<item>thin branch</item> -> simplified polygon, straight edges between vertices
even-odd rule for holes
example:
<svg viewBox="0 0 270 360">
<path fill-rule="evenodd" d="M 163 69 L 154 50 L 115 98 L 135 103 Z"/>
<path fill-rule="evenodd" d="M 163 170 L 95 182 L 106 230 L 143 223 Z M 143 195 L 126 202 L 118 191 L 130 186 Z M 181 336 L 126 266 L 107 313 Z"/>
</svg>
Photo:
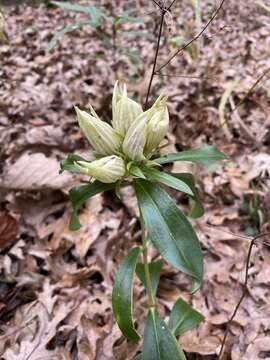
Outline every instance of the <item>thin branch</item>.
<svg viewBox="0 0 270 360">
<path fill-rule="evenodd" d="M 161 10 L 161 7 L 159 3 L 155 0 L 151 0 L 158 6 Z"/>
<path fill-rule="evenodd" d="M 250 95 L 253 91 L 267 74 L 270 72 L 270 67 L 263 72 L 263 73 L 254 83 L 243 98 L 238 102 L 235 106 L 227 115 L 228 116 L 232 115 L 245 101 Z M 222 126 L 228 121 L 226 120 L 220 125 Z"/>
<path fill-rule="evenodd" d="M 166 10 L 163 9 L 161 13 L 161 16 L 159 30 L 156 48 L 154 61 L 153 63 L 153 67 L 149 83 L 147 93 L 145 102 L 144 107 L 146 110 L 148 103 L 149 97 L 152 85 L 152 84 L 156 69 L 157 59 L 160 46 L 160 43 L 162 32 L 164 22 L 164 18 L 166 13 Z"/>
<path fill-rule="evenodd" d="M 248 91 L 247 93 L 242 100 L 238 103 L 237 104 L 232 110 L 230 114 L 232 114 L 237 108 L 243 104 L 243 103 L 252 92 L 254 89 L 268 73 L 270 71 L 270 67 L 263 72 L 263 73 L 255 82 Z"/>
<path fill-rule="evenodd" d="M 165 77 L 177 77 L 190 79 L 194 79 L 207 80 L 207 79 L 211 80 L 215 80 L 217 78 L 211 77 L 201 76 L 185 75 L 172 75 L 164 73 L 160 73 L 157 75 Z"/>
<path fill-rule="evenodd" d="M 170 11 L 171 7 L 173 6 L 176 1 L 177 0 L 173 0 L 167 10 Z"/>
<path fill-rule="evenodd" d="M 231 235 L 237 238 L 245 240 L 252 241 L 253 238 L 252 238 L 248 236 L 237 234 L 225 229 L 221 228 L 216 225 L 214 225 L 206 223 L 206 226 L 210 228 L 214 228 L 214 229 Z M 256 244 L 262 244 L 266 246 L 270 247 L 270 243 L 268 243 L 264 241 L 260 240 L 257 237 L 256 242 Z"/>
<path fill-rule="evenodd" d="M 234 319 L 241 305 L 241 304 L 245 297 L 248 290 L 249 269 L 250 265 L 252 250 L 257 241 L 260 237 L 269 236 L 270 234 L 270 233 L 263 233 L 265 234 L 260 234 L 256 236 L 252 239 L 250 244 L 249 246 L 248 253 L 246 261 L 245 274 L 245 278 L 243 286 L 242 294 L 234 310 L 232 315 L 227 323 L 226 329 L 222 343 L 221 348 L 218 355 L 218 359 L 221 360 L 221 358 L 228 334 L 229 332 L 230 326 Z"/>
<path fill-rule="evenodd" d="M 210 24 L 211 24 L 218 14 L 223 6 L 226 0 L 222 0 L 219 6 L 214 13 L 207 23 L 197 35 L 182 47 L 175 52 L 159 69 L 155 72 L 155 75 L 159 75 L 157 74 L 172 61 L 178 54 L 182 52 L 190 45 L 194 42 L 203 34 Z"/>
</svg>

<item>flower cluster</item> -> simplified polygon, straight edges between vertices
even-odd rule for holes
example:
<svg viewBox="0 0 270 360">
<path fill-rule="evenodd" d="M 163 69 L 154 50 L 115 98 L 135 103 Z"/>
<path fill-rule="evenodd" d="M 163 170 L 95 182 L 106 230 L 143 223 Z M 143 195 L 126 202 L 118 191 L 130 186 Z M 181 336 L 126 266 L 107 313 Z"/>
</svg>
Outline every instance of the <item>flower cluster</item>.
<svg viewBox="0 0 270 360">
<path fill-rule="evenodd" d="M 100 119 L 91 106 L 90 110 L 90 114 L 75 107 L 80 127 L 82 131 L 95 151 L 97 160 L 90 162 L 77 160 L 74 164 L 81 173 L 88 175 L 104 183 L 112 183 L 124 178 L 127 174 L 127 164 L 131 162 L 137 163 L 146 162 L 157 150 L 168 130 L 169 122 L 169 115 L 166 103 L 167 98 L 160 95 L 151 108 L 146 111 L 143 110 L 141 105 L 128 97 L 125 83 L 121 92 L 119 88 L 119 82 L 117 81 L 114 87 L 112 102 L 112 126 Z"/>
</svg>

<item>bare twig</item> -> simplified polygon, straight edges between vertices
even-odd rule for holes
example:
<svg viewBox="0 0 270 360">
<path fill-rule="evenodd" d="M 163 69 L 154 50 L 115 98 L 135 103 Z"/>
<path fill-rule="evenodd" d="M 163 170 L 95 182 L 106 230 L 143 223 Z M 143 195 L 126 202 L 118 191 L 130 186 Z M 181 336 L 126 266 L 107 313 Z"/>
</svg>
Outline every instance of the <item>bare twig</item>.
<svg viewBox="0 0 270 360">
<path fill-rule="evenodd" d="M 176 1 L 177 0 L 173 0 L 170 5 L 167 9 L 169 12 L 170 10 Z"/>
<path fill-rule="evenodd" d="M 228 116 L 233 114 L 245 101 L 253 91 L 268 73 L 269 71 L 270 73 L 270 67 L 269 66 L 263 73 L 254 83 L 243 98 L 237 103 L 235 107 L 234 106 L 230 112 L 229 112 Z M 222 126 L 226 121 L 226 120 L 221 124 Z"/>
<path fill-rule="evenodd" d="M 230 101 L 231 108 L 233 112 L 231 113 L 233 114 L 235 119 L 238 123 L 240 127 L 241 127 L 248 137 L 254 141 L 256 141 L 256 139 L 254 139 L 254 135 L 253 135 L 245 124 L 243 120 L 241 118 L 238 112 L 236 107 L 232 96 L 229 97 L 229 103 Z"/>
<path fill-rule="evenodd" d="M 155 0 L 151 0 L 158 6 L 161 10 L 161 7 L 159 3 Z"/>
<path fill-rule="evenodd" d="M 205 80 L 209 79 L 213 80 L 216 78 L 212 77 L 208 77 L 206 76 L 200 77 L 202 76 L 185 75 L 184 74 L 182 75 L 176 75 L 178 74 L 172 75 L 164 73 L 159 73 L 159 76 L 166 77 L 177 77 L 191 79 L 196 79 Z"/>
<path fill-rule="evenodd" d="M 166 10 L 162 8 L 161 15 L 159 30 L 157 41 L 156 49 L 155 54 L 152 71 L 148 87 L 144 108 L 147 108 L 149 97 L 152 85 L 152 84 L 156 69 L 157 59 L 160 46 L 160 43 L 162 32 L 164 22 L 164 18 L 166 13 Z"/>
<path fill-rule="evenodd" d="M 218 357 L 221 360 L 221 359 L 228 334 L 229 332 L 230 326 L 234 319 L 241 305 L 241 304 L 245 297 L 248 290 L 248 285 L 249 273 L 248 273 L 250 265 L 252 250 L 258 239 L 265 236 L 269 236 L 270 232 L 268 233 L 260 234 L 256 236 L 252 239 L 250 244 L 249 246 L 248 253 L 246 261 L 245 274 L 245 278 L 243 286 L 242 294 L 234 310 L 232 315 L 227 323 L 227 324 L 224 336 L 222 342 Z"/>
<path fill-rule="evenodd" d="M 207 224 L 206 225 L 207 227 L 214 228 L 219 231 L 229 234 L 237 238 L 245 240 L 252 241 L 252 239 L 251 237 L 238 234 L 234 233 L 230 231 L 219 227 L 215 225 Z M 266 246 L 270 247 L 270 243 L 268 243 L 264 241 L 260 240 L 257 237 L 256 242 L 256 244 L 262 244 Z"/>
<path fill-rule="evenodd" d="M 237 108 L 243 104 L 243 103 L 253 91 L 254 89 L 268 73 L 270 71 L 270 67 L 266 69 L 263 73 L 255 82 L 248 91 L 247 93 L 241 101 L 240 99 L 240 101 L 234 108 L 233 110 L 232 108 L 231 114 L 235 111 L 236 111 Z"/>
<path fill-rule="evenodd" d="M 154 75 L 158 75 L 160 71 L 170 63 L 178 54 L 182 52 L 190 45 L 198 39 L 203 34 L 210 24 L 211 24 L 218 14 L 226 0 L 222 0 L 219 6 L 216 10 L 212 16 L 206 24 L 198 34 L 192 39 L 188 42 L 182 47 L 175 52 L 166 62 L 157 69 Z"/>
</svg>

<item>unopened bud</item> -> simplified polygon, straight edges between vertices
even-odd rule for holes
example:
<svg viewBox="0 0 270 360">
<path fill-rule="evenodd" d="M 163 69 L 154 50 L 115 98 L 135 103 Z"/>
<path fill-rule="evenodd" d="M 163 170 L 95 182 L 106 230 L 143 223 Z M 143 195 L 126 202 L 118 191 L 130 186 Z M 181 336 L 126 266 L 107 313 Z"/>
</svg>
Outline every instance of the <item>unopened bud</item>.
<svg viewBox="0 0 270 360">
<path fill-rule="evenodd" d="M 167 97 L 160 96 L 149 111 L 150 113 L 149 118 L 146 129 L 146 142 L 144 151 L 145 155 L 151 154 L 158 146 L 165 136 L 168 130 L 169 124 L 169 115 L 166 103 Z"/>
<path fill-rule="evenodd" d="M 120 136 L 117 133 L 110 125 L 103 121 L 99 119 L 97 115 L 91 107 L 91 114 L 81 110 L 77 107 L 75 107 L 78 119 L 79 125 L 82 131 L 96 152 L 101 155 L 111 155 L 115 153 L 119 150 L 121 142 Z"/>
<path fill-rule="evenodd" d="M 131 99 L 127 95 L 127 88 L 125 83 L 123 86 L 123 92 L 119 92 L 118 81 L 117 81 L 114 87 L 112 105 L 112 112 L 113 116 L 112 120 L 112 124 L 115 130 L 124 136 L 131 125 L 135 120 L 143 111 L 141 105 Z"/>
<path fill-rule="evenodd" d="M 92 177 L 104 183 L 113 183 L 122 178 L 125 174 L 125 165 L 123 159 L 117 156 L 113 155 L 111 156 L 107 156 L 91 162 L 81 161 L 77 161 L 75 164 L 81 172 L 81 173 Z"/>
<path fill-rule="evenodd" d="M 146 134 L 147 116 L 147 112 L 145 112 L 140 115 L 137 118 L 132 124 L 126 134 L 122 147 L 124 154 L 130 159 L 136 161 L 140 161 L 145 160 L 144 152 L 144 148 L 146 141 Z"/>
</svg>

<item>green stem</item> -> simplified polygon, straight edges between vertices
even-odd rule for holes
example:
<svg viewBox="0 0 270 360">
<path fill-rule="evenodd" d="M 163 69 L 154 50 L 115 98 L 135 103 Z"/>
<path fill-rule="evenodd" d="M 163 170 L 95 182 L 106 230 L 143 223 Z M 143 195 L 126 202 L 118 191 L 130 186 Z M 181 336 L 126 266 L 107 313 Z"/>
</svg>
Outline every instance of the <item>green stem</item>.
<svg viewBox="0 0 270 360">
<path fill-rule="evenodd" d="M 143 258 L 144 268 L 146 283 L 146 289 L 148 300 L 148 306 L 151 307 L 155 307 L 155 300 L 152 292 L 151 279 L 149 268 L 148 259 L 148 242 L 146 236 L 146 232 L 145 225 L 142 214 L 140 211 L 140 221 L 142 234 L 143 250 Z"/>
</svg>

